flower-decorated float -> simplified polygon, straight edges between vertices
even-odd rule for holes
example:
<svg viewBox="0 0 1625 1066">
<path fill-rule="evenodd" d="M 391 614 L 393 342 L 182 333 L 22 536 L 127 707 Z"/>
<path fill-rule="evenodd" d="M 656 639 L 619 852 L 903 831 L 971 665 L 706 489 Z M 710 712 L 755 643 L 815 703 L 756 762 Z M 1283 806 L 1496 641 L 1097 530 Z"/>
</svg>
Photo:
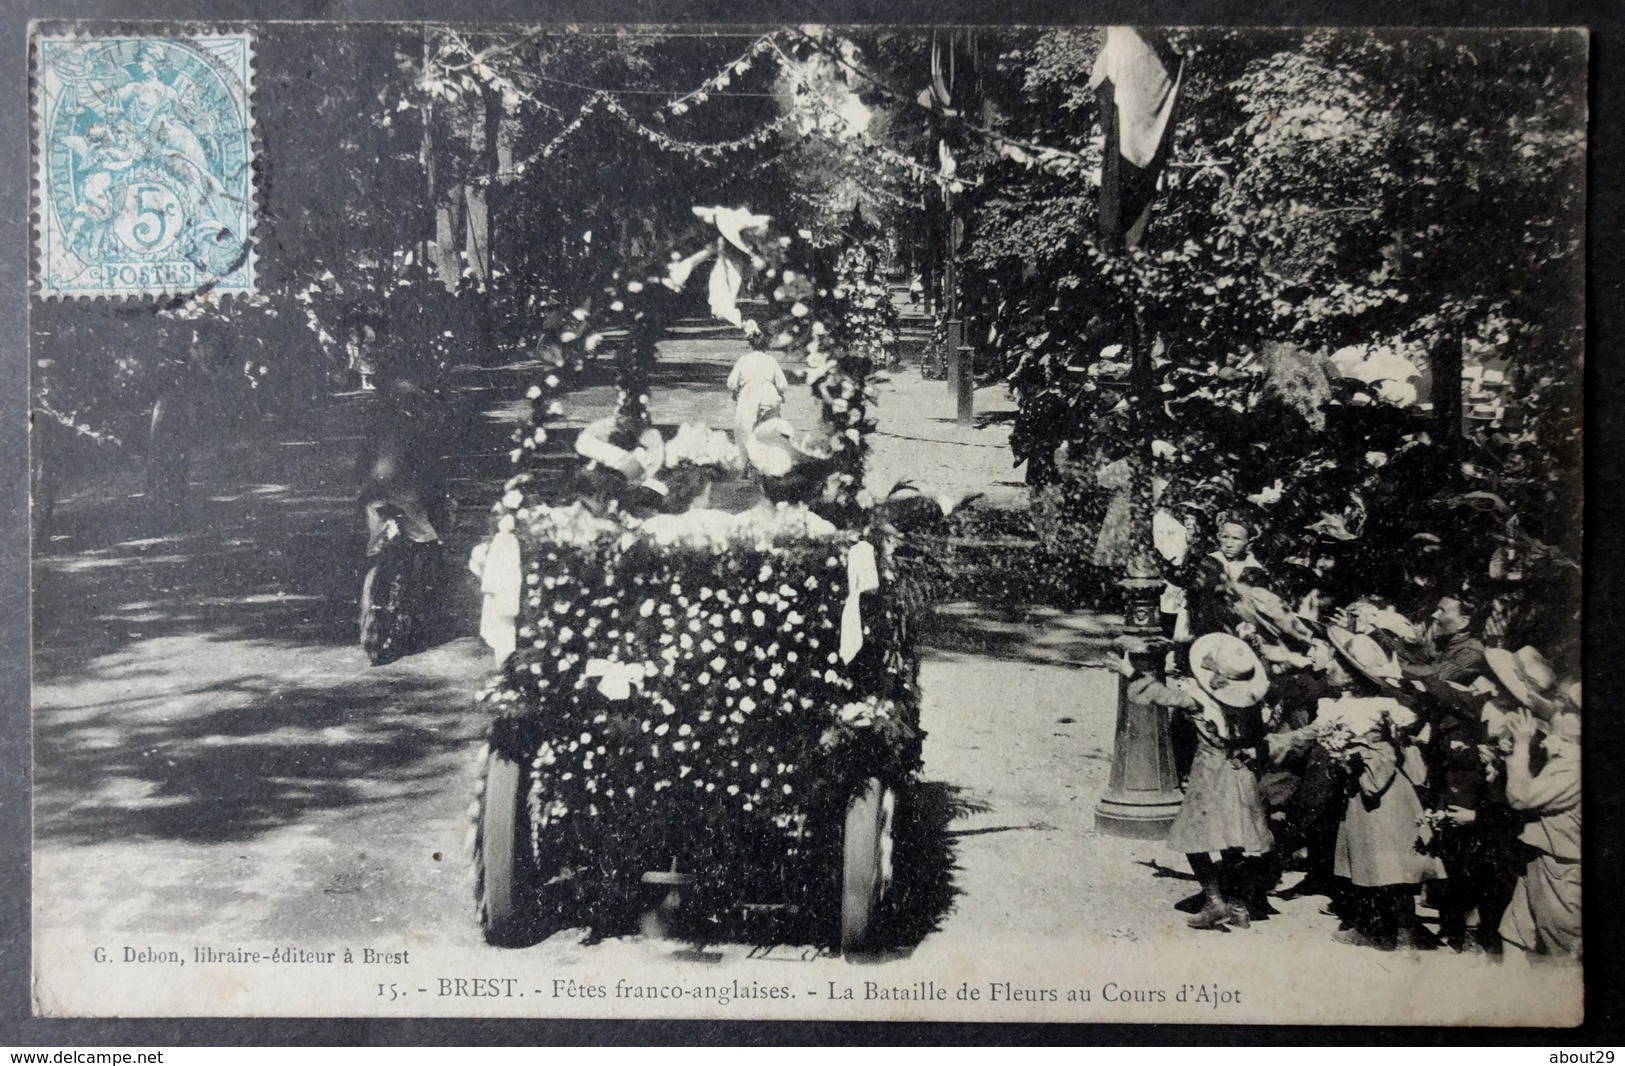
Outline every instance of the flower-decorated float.
<svg viewBox="0 0 1625 1066">
<path fill-rule="evenodd" d="M 705 226 L 706 247 L 655 269 L 608 277 L 557 331 L 549 372 L 530 391 L 533 421 L 520 436 L 514 459 L 535 469 L 508 482 L 492 537 L 472 560 L 486 596 L 482 632 L 501 664 L 478 698 L 492 718 L 474 811 L 476 895 L 482 929 L 493 943 L 533 939 L 553 929 L 586 926 L 601 934 L 630 928 L 662 893 L 700 927 L 721 928 L 748 910 L 777 912 L 813 938 L 849 950 L 868 942 L 891 877 L 891 828 L 897 797 L 920 765 L 918 665 L 907 580 L 900 580 L 899 528 L 942 517 L 935 504 L 916 497 L 875 506 L 862 489 L 872 355 L 844 335 L 852 293 L 832 269 L 823 280 L 809 233 L 775 234 L 768 218 L 733 209 L 695 209 Z M 668 436 L 649 424 L 647 385 L 661 328 L 680 311 L 690 277 L 709 260 L 709 307 L 765 350 L 803 359 L 823 416 L 817 429 L 801 434 L 767 404 L 729 433 L 690 423 Z M 562 413 L 561 395 L 611 327 L 625 330 L 617 355 L 619 398 L 616 415 L 588 426 L 561 455 L 552 424 Z M 760 293 L 764 322 L 745 318 L 740 291 Z"/>
</svg>

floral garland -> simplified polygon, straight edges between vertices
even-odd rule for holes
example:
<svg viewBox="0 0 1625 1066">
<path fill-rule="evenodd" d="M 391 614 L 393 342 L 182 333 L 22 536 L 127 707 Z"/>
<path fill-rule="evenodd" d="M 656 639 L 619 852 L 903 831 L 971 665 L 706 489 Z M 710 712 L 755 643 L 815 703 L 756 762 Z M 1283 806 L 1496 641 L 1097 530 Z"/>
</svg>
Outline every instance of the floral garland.
<svg viewBox="0 0 1625 1066">
<path fill-rule="evenodd" d="M 695 89 L 669 102 L 665 107 L 672 113 L 678 115 L 684 114 L 693 106 L 702 105 L 710 99 L 712 93 L 722 92 L 730 85 L 734 77 L 746 74 L 751 68 L 753 56 L 780 54 L 772 42 L 785 31 L 773 31 L 759 37 L 742 53 Z"/>
<path fill-rule="evenodd" d="M 890 367 L 898 338 L 898 315 L 886 285 L 878 270 L 877 258 L 871 249 L 860 243 L 852 246 L 842 252 L 836 264 L 837 286 L 835 294 L 844 301 L 851 347 L 880 365 Z"/>
<path fill-rule="evenodd" d="M 98 445 L 122 446 L 122 439 L 108 431 L 95 429 L 89 423 L 80 421 L 78 412 L 63 413 L 50 404 L 47 393 L 42 390 L 32 401 L 33 411 L 46 416 L 75 434 L 89 439 Z"/>
<path fill-rule="evenodd" d="M 748 134 L 728 141 L 703 143 L 682 141 L 649 127 L 641 122 L 612 97 L 605 97 L 604 106 L 635 133 L 664 150 L 680 154 L 709 166 L 715 166 L 724 154 L 761 146 L 770 140 L 789 123 L 789 115 L 781 116 L 770 120 Z"/>
<path fill-rule="evenodd" d="M 500 174 L 486 175 L 476 180 L 478 184 L 489 185 L 496 181 L 520 177 L 540 160 L 550 158 L 579 130 L 589 116 L 601 108 L 613 115 L 637 135 L 666 151 L 681 155 L 709 166 L 716 166 L 725 155 L 763 146 L 790 124 L 790 116 L 781 116 L 770 120 L 749 133 L 731 140 L 716 142 L 692 142 L 679 140 L 646 125 L 629 112 L 609 90 L 597 90 L 584 101 L 571 119 L 543 146 L 515 162 Z"/>
</svg>

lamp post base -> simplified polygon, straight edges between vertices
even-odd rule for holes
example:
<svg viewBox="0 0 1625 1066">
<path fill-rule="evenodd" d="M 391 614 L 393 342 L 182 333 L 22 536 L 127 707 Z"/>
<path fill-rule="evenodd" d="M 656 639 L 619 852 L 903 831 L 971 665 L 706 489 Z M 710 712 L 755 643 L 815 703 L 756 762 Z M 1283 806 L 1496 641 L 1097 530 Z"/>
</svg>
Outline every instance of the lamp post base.
<svg viewBox="0 0 1625 1066">
<path fill-rule="evenodd" d="M 1166 838 L 1182 803 L 1182 794 L 1174 793 L 1171 799 L 1166 796 L 1113 798 L 1110 794 L 1104 795 L 1097 801 L 1095 812 L 1095 826 L 1100 832 L 1112 836 L 1134 839 L 1161 840 Z"/>
<path fill-rule="evenodd" d="M 1158 706 L 1129 700 L 1127 680 L 1120 684 L 1112 764 L 1108 787 L 1095 806 L 1096 829 L 1110 835 L 1138 839 L 1165 839 L 1184 799 L 1169 737 L 1167 713 Z M 1139 673 L 1161 678 L 1162 663 L 1170 643 L 1155 631 L 1157 598 L 1164 583 L 1159 579 L 1131 578 L 1121 582 L 1127 603 L 1125 632 L 1119 644 Z"/>
</svg>

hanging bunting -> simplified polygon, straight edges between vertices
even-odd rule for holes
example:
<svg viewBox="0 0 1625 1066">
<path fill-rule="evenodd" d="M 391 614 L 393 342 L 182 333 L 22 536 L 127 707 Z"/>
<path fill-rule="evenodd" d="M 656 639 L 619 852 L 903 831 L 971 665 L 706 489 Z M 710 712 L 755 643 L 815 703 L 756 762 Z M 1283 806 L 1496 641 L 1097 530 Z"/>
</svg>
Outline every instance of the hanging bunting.
<svg viewBox="0 0 1625 1066">
<path fill-rule="evenodd" d="M 665 106 L 672 114 L 683 115 L 693 106 L 704 104 L 710 98 L 710 94 L 726 89 L 735 77 L 742 76 L 751 69 L 751 56 L 769 51 L 774 39 L 785 31 L 774 31 L 758 38 L 745 51 L 725 65 L 714 75 L 692 91 L 669 102 Z"/>
<path fill-rule="evenodd" d="M 787 123 L 789 116 L 779 116 L 743 137 L 721 142 L 699 143 L 682 141 L 646 126 L 614 98 L 606 96 L 605 107 L 636 133 L 665 150 L 686 156 L 712 166 L 725 152 L 735 152 L 741 149 L 758 147 L 766 143 Z"/>
</svg>

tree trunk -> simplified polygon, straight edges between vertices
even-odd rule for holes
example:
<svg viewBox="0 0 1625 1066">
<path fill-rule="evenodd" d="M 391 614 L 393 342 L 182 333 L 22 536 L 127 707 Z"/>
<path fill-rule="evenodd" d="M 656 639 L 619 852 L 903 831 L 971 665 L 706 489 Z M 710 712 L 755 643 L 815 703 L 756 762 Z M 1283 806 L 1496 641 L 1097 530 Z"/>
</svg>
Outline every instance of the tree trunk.
<svg viewBox="0 0 1625 1066">
<path fill-rule="evenodd" d="M 464 218 L 467 209 L 463 201 L 464 186 L 454 185 L 447 189 L 435 208 L 435 236 L 432 244 L 431 261 L 442 285 L 451 293 L 457 289 L 461 280 L 462 264 L 460 253 L 466 242 Z"/>
<path fill-rule="evenodd" d="M 432 210 L 437 200 L 434 148 L 432 131 L 433 121 L 433 102 L 425 102 L 422 111 L 422 126 L 419 159 L 424 181 L 424 193 L 422 204 Z M 418 234 L 419 261 L 428 264 L 429 248 L 436 221 L 429 219 L 427 228 Z M 422 32 L 422 49 L 424 75 L 428 72 L 431 50 L 429 26 L 425 25 Z"/>
<path fill-rule="evenodd" d="M 1459 331 L 1448 331 L 1438 340 L 1429 353 L 1429 365 L 1433 411 L 1433 436 L 1448 459 L 1448 476 L 1453 482 L 1459 479 L 1461 461 L 1465 454 L 1462 426 L 1462 385 L 1464 357 L 1464 343 Z"/>
</svg>

